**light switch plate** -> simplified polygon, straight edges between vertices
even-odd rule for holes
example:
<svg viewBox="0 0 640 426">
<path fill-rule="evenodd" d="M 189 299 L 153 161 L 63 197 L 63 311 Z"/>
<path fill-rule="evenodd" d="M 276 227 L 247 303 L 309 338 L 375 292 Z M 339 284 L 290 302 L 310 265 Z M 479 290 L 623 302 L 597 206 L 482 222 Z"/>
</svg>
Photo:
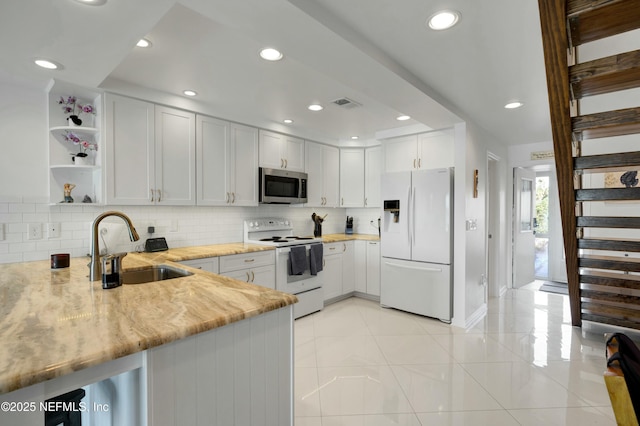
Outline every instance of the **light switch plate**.
<svg viewBox="0 0 640 426">
<path fill-rule="evenodd" d="M 27 239 L 30 240 L 37 240 L 42 239 L 42 227 L 40 223 L 31 223 L 27 225 Z"/>
</svg>

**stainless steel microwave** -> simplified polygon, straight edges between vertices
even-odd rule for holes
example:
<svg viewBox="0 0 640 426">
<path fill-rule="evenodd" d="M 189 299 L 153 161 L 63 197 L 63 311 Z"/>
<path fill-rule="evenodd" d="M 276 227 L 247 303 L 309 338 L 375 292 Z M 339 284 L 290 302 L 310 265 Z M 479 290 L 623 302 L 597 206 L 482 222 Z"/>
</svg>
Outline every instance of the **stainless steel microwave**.
<svg viewBox="0 0 640 426">
<path fill-rule="evenodd" d="M 259 203 L 285 204 L 307 203 L 307 174 L 302 172 L 298 172 L 279 169 L 263 168 L 259 168 Z"/>
</svg>

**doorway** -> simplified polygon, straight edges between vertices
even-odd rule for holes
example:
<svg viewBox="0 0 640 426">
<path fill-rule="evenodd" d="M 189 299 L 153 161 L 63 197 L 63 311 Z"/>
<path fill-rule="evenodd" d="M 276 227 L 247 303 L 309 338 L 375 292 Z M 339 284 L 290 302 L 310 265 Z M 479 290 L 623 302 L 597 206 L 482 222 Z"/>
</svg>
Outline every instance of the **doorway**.
<svg viewBox="0 0 640 426">
<path fill-rule="evenodd" d="M 549 280 L 549 200 L 550 196 L 549 191 L 549 172 L 536 172 L 535 195 L 534 237 L 535 251 L 535 279 L 542 280 Z"/>
</svg>

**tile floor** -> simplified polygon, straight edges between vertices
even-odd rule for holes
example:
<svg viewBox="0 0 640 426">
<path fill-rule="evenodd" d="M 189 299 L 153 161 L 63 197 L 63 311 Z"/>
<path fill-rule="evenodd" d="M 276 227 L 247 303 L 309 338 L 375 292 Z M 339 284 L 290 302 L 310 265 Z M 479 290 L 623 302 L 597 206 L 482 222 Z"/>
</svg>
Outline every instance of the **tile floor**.
<svg viewBox="0 0 640 426">
<path fill-rule="evenodd" d="M 470 425 L 616 425 L 602 376 L 605 367 L 604 340 L 599 334 L 589 334 L 580 329 L 571 327 L 568 297 L 526 289 L 508 291 L 501 299 L 490 299 L 488 313 L 480 323 L 468 330 L 459 329 L 431 319 L 380 307 L 377 303 L 357 298 L 351 298 L 329 306 L 320 312 L 297 320 L 295 326 L 295 426 Z"/>
</svg>

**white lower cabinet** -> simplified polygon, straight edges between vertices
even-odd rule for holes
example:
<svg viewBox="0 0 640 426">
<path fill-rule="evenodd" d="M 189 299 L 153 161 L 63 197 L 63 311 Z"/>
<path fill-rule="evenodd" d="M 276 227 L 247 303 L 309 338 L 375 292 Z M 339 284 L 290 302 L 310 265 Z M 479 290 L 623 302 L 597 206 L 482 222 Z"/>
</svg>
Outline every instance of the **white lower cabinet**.
<svg viewBox="0 0 640 426">
<path fill-rule="evenodd" d="M 178 262 L 178 263 L 198 269 L 200 269 L 208 272 L 217 273 L 219 272 L 219 257 L 210 257 L 209 258 L 205 258 L 189 260 L 182 261 Z"/>
<path fill-rule="evenodd" d="M 281 309 L 205 332 L 151 349 L 147 351 L 148 387 L 148 424 L 156 426 L 195 425 L 225 426 L 232 425 L 282 425 L 293 426 L 293 347 L 292 306 Z"/>
<path fill-rule="evenodd" d="M 355 291 L 363 294 L 380 297 L 380 243 L 377 241 L 370 241 L 358 240 L 355 241 L 353 266 Z"/>
<path fill-rule="evenodd" d="M 354 279 L 355 291 L 360 293 L 367 294 L 367 258 L 366 253 L 367 245 L 367 241 L 361 240 L 356 240 L 354 246 L 354 275 L 355 275 Z"/>
<path fill-rule="evenodd" d="M 349 294 L 355 291 L 355 270 L 354 266 L 355 260 L 355 241 L 348 241 L 341 243 L 343 244 L 342 263 L 342 294 Z"/>
<path fill-rule="evenodd" d="M 275 250 L 269 250 L 271 251 L 255 252 L 236 255 L 220 256 L 219 272 L 221 275 L 269 288 L 275 289 Z"/>
<path fill-rule="evenodd" d="M 323 248 L 324 257 L 323 258 L 323 279 L 322 283 L 324 296 L 324 300 L 327 301 L 342 295 L 342 254 L 343 250 L 342 243 L 326 243 Z"/>
<path fill-rule="evenodd" d="M 376 296 L 380 296 L 380 243 L 376 241 L 367 241 L 366 252 L 367 260 L 366 258 L 367 284 L 367 294 Z"/>
</svg>

